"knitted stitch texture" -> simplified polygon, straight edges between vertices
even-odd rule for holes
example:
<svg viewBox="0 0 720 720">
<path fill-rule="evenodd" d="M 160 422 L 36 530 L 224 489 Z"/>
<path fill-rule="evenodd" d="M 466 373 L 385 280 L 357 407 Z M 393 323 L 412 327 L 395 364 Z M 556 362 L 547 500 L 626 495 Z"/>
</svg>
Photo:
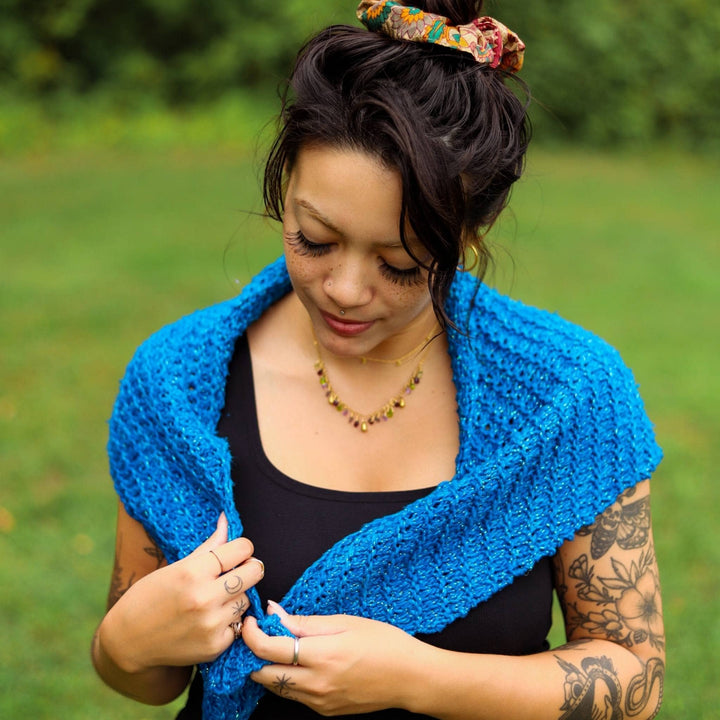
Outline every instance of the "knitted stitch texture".
<svg viewBox="0 0 720 720">
<path fill-rule="evenodd" d="M 397 513 L 374 520 L 336 544 L 306 570 L 281 602 L 288 612 L 302 614 L 351 614 L 388 622 L 412 634 L 438 632 L 550 554 L 615 500 L 621 492 L 650 476 L 662 457 L 631 373 L 607 343 L 553 314 L 523 305 L 479 284 L 468 273 L 458 273 L 448 298 L 446 310 L 460 330 L 447 332 L 457 397 L 461 439 L 454 478 Z M 228 518 L 230 539 L 242 535 L 242 522 L 234 503 L 228 444 L 215 433 L 222 409 L 228 367 L 237 337 L 270 306 L 291 289 L 283 258 L 264 269 L 237 297 L 188 316 L 154 334 L 137 351 L 126 371 L 110 423 L 109 458 L 116 489 L 129 514 L 143 524 L 170 562 L 186 556 L 212 533 L 221 510 Z M 203 717 L 208 720 L 245 719 L 251 714 L 264 690 L 247 676 L 264 664 L 239 640 L 212 664 L 202 666 L 204 684 Z M 249 592 L 253 613 L 267 632 L 289 634 L 274 616 L 264 615 L 254 588 Z"/>
</svg>

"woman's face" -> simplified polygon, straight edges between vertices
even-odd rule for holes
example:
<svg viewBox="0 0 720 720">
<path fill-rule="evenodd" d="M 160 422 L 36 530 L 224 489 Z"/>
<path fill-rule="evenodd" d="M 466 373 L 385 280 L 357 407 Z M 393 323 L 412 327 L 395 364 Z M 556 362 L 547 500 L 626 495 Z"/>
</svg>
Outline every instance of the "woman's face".
<svg viewBox="0 0 720 720">
<path fill-rule="evenodd" d="M 399 226 L 402 192 L 399 173 L 382 165 L 376 158 L 359 151 L 320 146 L 302 148 L 290 176 L 285 201 L 283 228 L 287 265 L 295 292 L 309 314 L 318 340 L 325 349 L 339 356 L 372 355 L 376 357 L 393 357 L 401 355 L 420 341 L 432 329 L 435 319 L 427 284 L 427 273 L 410 257 L 401 244 Z M 408 226 L 406 235 L 411 248 L 422 258 L 424 251 Z"/>
</svg>

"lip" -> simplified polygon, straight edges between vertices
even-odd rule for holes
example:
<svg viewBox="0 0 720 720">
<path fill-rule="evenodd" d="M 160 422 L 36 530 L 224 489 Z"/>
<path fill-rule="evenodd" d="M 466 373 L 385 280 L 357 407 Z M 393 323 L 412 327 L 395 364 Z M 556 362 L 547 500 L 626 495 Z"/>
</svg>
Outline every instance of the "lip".
<svg viewBox="0 0 720 720">
<path fill-rule="evenodd" d="M 374 323 L 374 321 L 357 321 L 340 318 L 329 313 L 321 312 L 323 319 L 330 329 L 337 334 L 342 336 L 349 337 L 358 335 L 369 329 Z"/>
</svg>

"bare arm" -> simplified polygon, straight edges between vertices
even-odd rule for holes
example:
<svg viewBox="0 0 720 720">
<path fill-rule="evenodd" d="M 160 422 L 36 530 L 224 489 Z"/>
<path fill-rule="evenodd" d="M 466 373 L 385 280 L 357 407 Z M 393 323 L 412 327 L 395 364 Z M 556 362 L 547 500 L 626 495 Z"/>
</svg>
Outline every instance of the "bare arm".
<svg viewBox="0 0 720 720">
<path fill-rule="evenodd" d="M 214 534 L 187 558 L 170 565 L 140 523 L 131 518 L 120 503 L 118 514 L 115 561 L 108 600 L 108 611 L 95 633 L 92 644 L 92 659 L 96 670 L 104 682 L 126 696 L 148 704 L 164 704 L 176 698 L 186 687 L 195 664 L 213 660 L 236 639 L 231 623 L 240 621 L 248 605 L 245 590 L 262 578 L 262 563 L 252 561 L 252 543 L 242 537 L 227 544 L 227 526 L 223 515 Z"/>
<path fill-rule="evenodd" d="M 450 692 L 460 678 L 466 701 L 462 707 L 442 707 L 442 699 L 434 691 L 430 700 L 431 714 L 443 719 L 496 717 L 546 720 L 592 720 L 596 718 L 648 720 L 656 715 L 661 704 L 664 674 L 665 646 L 659 583 L 650 523 L 649 483 L 645 481 L 624 494 L 591 525 L 583 529 L 561 547 L 554 559 L 556 587 L 564 613 L 568 644 L 548 652 L 522 658 L 450 655 L 442 671 L 439 689 Z M 485 710 L 478 713 L 478 699 Z M 428 686 L 434 685 L 429 673 Z"/>
<path fill-rule="evenodd" d="M 592 525 L 581 530 L 574 541 L 565 544 L 554 558 L 555 584 L 563 610 L 568 640 L 588 644 L 596 638 L 609 641 L 633 654 L 640 666 L 637 674 L 618 682 L 619 696 L 616 704 L 623 710 L 618 718 L 652 718 L 658 713 L 662 699 L 665 664 L 665 639 L 659 577 L 652 536 L 649 481 L 645 481 L 623 493 Z M 565 675 L 567 718 L 581 718 L 580 709 L 589 704 L 592 696 L 602 697 L 602 683 L 612 683 L 612 670 L 596 668 L 588 661 L 588 668 L 576 668 L 559 660 Z M 581 691 L 578 680 L 585 682 Z"/>
<path fill-rule="evenodd" d="M 363 712 L 388 707 L 400 707 L 444 720 L 629 720 L 648 720 L 655 715 L 661 702 L 664 665 L 664 641 L 657 574 L 649 522 L 649 483 L 639 484 L 633 497 L 626 494 L 592 525 L 561 546 L 555 559 L 557 589 L 565 614 L 569 643 L 561 648 L 524 657 L 461 653 L 434 648 L 384 623 L 346 616 L 322 617 L 283 616 L 283 623 L 301 638 L 299 666 L 288 664 L 294 650 L 292 638 L 271 638 L 260 632 L 252 617 L 243 622 L 243 638 L 255 653 L 279 664 L 267 666 L 252 676 L 272 691 L 306 704 L 324 714 Z M 618 511 L 624 520 L 615 532 L 610 521 Z"/>
</svg>

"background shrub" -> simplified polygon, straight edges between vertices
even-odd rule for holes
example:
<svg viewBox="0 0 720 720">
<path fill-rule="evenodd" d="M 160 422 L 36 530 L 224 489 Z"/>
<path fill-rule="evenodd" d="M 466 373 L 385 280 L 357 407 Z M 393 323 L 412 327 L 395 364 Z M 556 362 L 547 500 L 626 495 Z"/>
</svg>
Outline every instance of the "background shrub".
<svg viewBox="0 0 720 720">
<path fill-rule="evenodd" d="M 282 4 L 261 0 L 63 0 L 0 0 L 0 95 L 7 101 L 23 100 L 42 103 L 50 110 L 61 97 L 108 95 L 117 109 L 155 104 L 182 108 L 212 101 L 229 91 L 273 87 L 283 78 L 299 45 L 316 29 L 330 22 L 355 22 L 353 0 L 285 0 Z M 714 49 L 720 33 L 720 5 L 706 0 L 594 0 L 565 0 L 561 3 L 544 0 L 491 0 L 486 8 L 520 33 L 529 46 L 524 74 L 537 102 L 534 117 L 543 134 L 604 145 L 670 138 L 703 147 L 717 143 L 715 129 L 720 121 L 720 54 Z"/>
</svg>

